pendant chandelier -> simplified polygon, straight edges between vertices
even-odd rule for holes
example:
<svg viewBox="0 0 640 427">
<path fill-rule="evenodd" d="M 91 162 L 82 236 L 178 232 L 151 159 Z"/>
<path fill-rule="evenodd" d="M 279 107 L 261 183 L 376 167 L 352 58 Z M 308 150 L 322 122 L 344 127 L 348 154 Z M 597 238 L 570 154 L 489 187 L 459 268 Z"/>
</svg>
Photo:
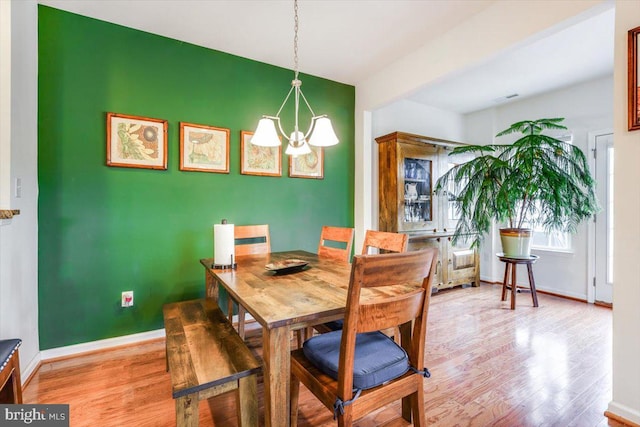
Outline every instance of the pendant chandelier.
<svg viewBox="0 0 640 427">
<path fill-rule="evenodd" d="M 255 145 L 267 147 L 281 146 L 281 141 L 276 128 L 276 122 L 281 135 L 289 142 L 285 154 L 295 156 L 311 153 L 310 145 L 322 147 L 335 145 L 339 142 L 327 115 L 316 115 L 310 106 L 301 89 L 302 82 L 298 79 L 298 7 L 297 0 L 294 0 L 294 79 L 291 83 L 291 88 L 275 116 L 263 115 L 250 142 Z M 288 136 L 283 129 L 279 115 L 293 92 L 294 96 L 294 106 L 295 115 L 293 132 Z M 299 128 L 299 105 L 301 97 L 312 116 L 310 125 L 306 133 L 301 132 Z"/>
</svg>

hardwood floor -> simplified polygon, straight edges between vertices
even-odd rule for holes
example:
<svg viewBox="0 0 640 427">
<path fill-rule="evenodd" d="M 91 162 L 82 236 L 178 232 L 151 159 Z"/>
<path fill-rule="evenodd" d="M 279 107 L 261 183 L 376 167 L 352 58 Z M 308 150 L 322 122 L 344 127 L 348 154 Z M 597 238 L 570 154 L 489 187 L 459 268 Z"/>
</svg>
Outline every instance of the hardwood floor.
<svg viewBox="0 0 640 427">
<path fill-rule="evenodd" d="M 539 294 L 540 308 L 532 308 L 530 294 L 519 294 L 516 311 L 509 310 L 509 302 L 500 302 L 500 286 L 483 284 L 480 288 L 452 289 L 432 296 L 427 333 L 426 364 L 433 375 L 425 381 L 425 409 L 429 426 L 513 426 L 603 427 L 608 425 L 604 412 L 611 397 L 611 309 Z M 169 374 L 165 373 L 164 340 L 157 341 L 44 363 L 24 390 L 24 403 L 70 403 L 71 426 L 175 426 L 175 409 L 171 394 Z M 202 426 L 221 426 L 236 425 L 235 400 L 230 393 L 200 403 L 200 422 Z M 300 397 L 299 426 L 336 425 L 330 413 L 302 387 Z M 398 416 L 400 411 L 399 404 L 393 404 L 358 422 L 358 426 L 374 427 Z M 246 338 L 256 353 L 261 354 L 260 335 Z M 262 383 L 259 377 L 259 407 L 263 418 Z"/>
</svg>

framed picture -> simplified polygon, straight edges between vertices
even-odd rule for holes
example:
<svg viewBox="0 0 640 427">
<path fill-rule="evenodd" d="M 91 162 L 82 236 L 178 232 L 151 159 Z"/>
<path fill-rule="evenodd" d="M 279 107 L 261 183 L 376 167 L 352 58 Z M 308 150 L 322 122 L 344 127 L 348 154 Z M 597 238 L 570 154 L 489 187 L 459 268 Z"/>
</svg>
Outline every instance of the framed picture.
<svg viewBox="0 0 640 427">
<path fill-rule="evenodd" d="M 107 113 L 107 166 L 156 169 L 167 170 L 167 129 L 168 125 L 166 120 L 157 119 L 112 113 Z"/>
<path fill-rule="evenodd" d="M 229 152 L 230 130 L 225 128 L 182 122 L 180 122 L 180 164 L 179 169 L 182 171 L 194 171 L 220 173 L 229 173 Z"/>
<path fill-rule="evenodd" d="M 323 179 L 323 151 L 322 147 L 309 146 L 312 151 L 308 154 L 294 157 L 292 156 L 289 157 L 289 177 L 319 179 Z"/>
<path fill-rule="evenodd" d="M 250 143 L 253 132 L 241 131 L 241 174 L 249 175 L 272 176 L 276 176 L 280 177 L 282 174 L 282 147 L 267 147 L 257 146 Z"/>
<path fill-rule="evenodd" d="M 640 27 L 636 27 L 628 32 L 628 118 L 629 130 L 640 130 L 640 55 L 639 51 L 640 45 Z"/>
</svg>

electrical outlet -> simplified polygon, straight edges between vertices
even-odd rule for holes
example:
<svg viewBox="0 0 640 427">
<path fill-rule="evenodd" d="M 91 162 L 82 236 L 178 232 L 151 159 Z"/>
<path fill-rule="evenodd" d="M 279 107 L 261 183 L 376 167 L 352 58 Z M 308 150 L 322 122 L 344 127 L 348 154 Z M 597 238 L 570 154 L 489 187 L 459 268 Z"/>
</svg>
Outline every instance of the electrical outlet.
<svg viewBox="0 0 640 427">
<path fill-rule="evenodd" d="M 122 294 L 121 301 L 122 307 L 130 307 L 134 305 L 134 295 L 133 291 L 123 291 Z"/>
</svg>

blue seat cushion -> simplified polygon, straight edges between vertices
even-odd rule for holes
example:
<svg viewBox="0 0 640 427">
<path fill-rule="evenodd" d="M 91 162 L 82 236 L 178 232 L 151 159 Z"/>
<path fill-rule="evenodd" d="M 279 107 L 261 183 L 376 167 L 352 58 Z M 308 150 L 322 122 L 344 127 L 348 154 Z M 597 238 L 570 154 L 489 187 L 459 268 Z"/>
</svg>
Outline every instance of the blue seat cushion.
<svg viewBox="0 0 640 427">
<path fill-rule="evenodd" d="M 353 389 L 367 389 L 375 387 L 404 374 L 409 368 L 408 356 L 405 350 L 384 334 L 380 332 L 370 332 L 356 335 L 356 343 L 353 382 Z M 341 337 L 343 332 L 339 330 L 312 337 L 303 344 L 303 351 L 308 360 L 324 373 L 337 380 Z"/>
<path fill-rule="evenodd" d="M 0 371 L 2 371 L 4 367 L 8 364 L 9 360 L 13 354 L 21 344 L 21 339 L 8 339 L 6 340 L 0 340 Z"/>
</svg>

